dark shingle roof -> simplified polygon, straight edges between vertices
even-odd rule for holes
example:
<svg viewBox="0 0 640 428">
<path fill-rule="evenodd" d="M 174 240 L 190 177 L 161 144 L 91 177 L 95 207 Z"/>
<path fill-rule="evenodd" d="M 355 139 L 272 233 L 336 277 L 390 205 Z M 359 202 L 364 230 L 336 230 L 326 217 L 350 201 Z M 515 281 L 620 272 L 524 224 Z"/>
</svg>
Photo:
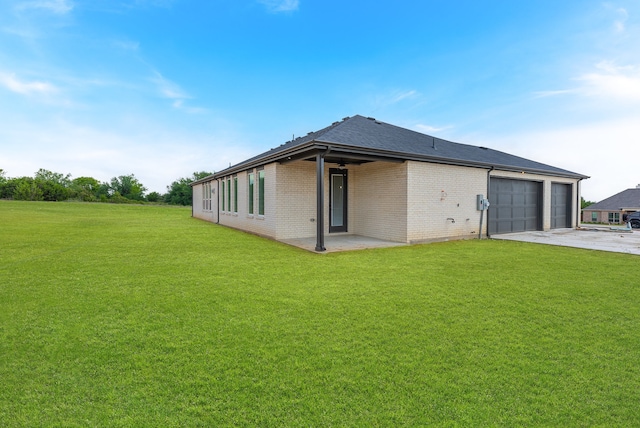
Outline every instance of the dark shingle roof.
<svg viewBox="0 0 640 428">
<path fill-rule="evenodd" d="M 215 174 L 219 176 L 238 171 L 263 163 L 268 163 L 283 159 L 291 152 L 322 145 L 347 152 L 351 150 L 398 159 L 407 159 L 481 167 L 491 167 L 515 171 L 521 171 L 575 178 L 589 178 L 583 175 L 488 148 L 456 143 L 361 116 L 357 115 L 342 120 L 316 132 L 295 139 Z"/>
<path fill-rule="evenodd" d="M 588 206 L 584 210 L 608 210 L 617 211 L 623 209 L 635 209 L 640 210 L 640 188 L 633 188 L 625 190 L 599 202 Z"/>
</svg>

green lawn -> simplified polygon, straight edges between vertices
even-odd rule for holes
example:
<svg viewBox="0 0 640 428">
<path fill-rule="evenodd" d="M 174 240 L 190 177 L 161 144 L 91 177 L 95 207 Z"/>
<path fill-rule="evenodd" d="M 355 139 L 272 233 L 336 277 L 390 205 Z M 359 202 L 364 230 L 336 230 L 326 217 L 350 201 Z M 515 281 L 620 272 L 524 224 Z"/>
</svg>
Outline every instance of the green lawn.
<svg viewBox="0 0 640 428">
<path fill-rule="evenodd" d="M 423 426 L 640 426 L 640 258 L 635 256 L 504 241 L 466 241 L 319 255 L 191 218 L 190 209 L 148 206 L 0 201 L 0 426 Z"/>
</svg>

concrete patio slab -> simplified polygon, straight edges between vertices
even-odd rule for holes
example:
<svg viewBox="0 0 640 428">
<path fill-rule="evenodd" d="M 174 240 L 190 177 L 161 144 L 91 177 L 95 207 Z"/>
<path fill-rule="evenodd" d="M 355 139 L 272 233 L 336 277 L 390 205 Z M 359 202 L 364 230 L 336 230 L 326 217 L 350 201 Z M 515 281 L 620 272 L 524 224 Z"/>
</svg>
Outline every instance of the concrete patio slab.
<svg viewBox="0 0 640 428">
<path fill-rule="evenodd" d="M 640 231 L 630 231 L 607 227 L 588 227 L 575 229 L 556 229 L 549 231 L 535 231 L 506 234 L 492 235 L 490 239 L 509 240 L 554 245 L 596 250 L 640 255 Z"/>
<path fill-rule="evenodd" d="M 328 253 L 346 251 L 367 249 L 374 248 L 380 248 L 404 246 L 408 244 L 382 240 L 358 235 L 329 235 L 324 238 L 326 251 L 320 253 Z M 291 239 L 279 241 L 287 244 L 310 251 L 315 252 L 316 241 L 316 237 L 311 237 L 307 238 Z"/>
</svg>

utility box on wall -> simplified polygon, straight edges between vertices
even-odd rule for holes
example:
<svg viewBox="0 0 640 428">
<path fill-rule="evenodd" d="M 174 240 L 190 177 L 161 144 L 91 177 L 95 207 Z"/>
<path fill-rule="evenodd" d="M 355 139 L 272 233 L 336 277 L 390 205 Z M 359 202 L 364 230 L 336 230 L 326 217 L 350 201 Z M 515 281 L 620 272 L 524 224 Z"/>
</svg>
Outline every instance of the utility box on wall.
<svg viewBox="0 0 640 428">
<path fill-rule="evenodd" d="M 489 200 L 484 198 L 484 195 L 478 193 L 477 198 L 477 210 L 483 211 L 487 209 L 488 209 L 489 205 L 490 205 Z"/>
</svg>

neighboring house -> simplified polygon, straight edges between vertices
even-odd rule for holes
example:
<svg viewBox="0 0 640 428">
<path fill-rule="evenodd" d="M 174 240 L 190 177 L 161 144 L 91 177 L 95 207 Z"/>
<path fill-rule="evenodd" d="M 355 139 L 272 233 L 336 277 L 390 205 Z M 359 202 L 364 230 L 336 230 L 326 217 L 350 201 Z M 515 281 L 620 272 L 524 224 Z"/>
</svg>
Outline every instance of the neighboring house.
<svg viewBox="0 0 640 428">
<path fill-rule="evenodd" d="M 597 203 L 588 206 L 583 209 L 582 222 L 607 223 L 624 223 L 626 220 L 626 215 L 633 212 L 640 211 L 640 184 L 639 187 L 627 189 Z"/>
<path fill-rule="evenodd" d="M 580 206 L 580 181 L 587 176 L 487 148 L 451 142 L 361 116 L 354 116 L 335 123 L 321 130 L 296 139 L 193 183 L 193 216 L 278 240 L 316 237 L 316 251 L 323 251 L 326 234 L 351 234 L 404 243 L 413 243 L 454 239 L 464 239 L 502 233 L 576 227 L 579 222 Z M 479 194 L 491 201 L 488 213 L 479 209 Z"/>
</svg>

